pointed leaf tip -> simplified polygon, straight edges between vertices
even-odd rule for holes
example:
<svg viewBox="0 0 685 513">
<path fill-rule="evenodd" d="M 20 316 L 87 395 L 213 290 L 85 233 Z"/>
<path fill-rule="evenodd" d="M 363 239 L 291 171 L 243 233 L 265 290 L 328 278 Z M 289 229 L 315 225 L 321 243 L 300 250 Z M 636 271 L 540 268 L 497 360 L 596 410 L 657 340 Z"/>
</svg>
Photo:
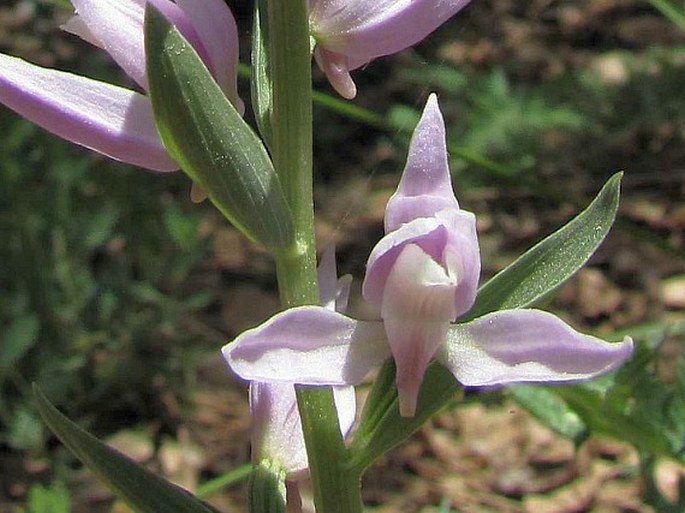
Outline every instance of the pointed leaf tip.
<svg viewBox="0 0 685 513">
<path fill-rule="evenodd" d="M 531 306 L 557 288 L 577 272 L 589 259 L 605 238 L 613 225 L 619 204 L 621 178 L 623 173 L 619 172 L 613 175 L 606 183 L 588 207 L 565 225 L 527 251 L 509 266 L 497 274 L 480 288 L 474 307 L 462 321 L 470 320 L 496 310 L 520 308 Z"/>
</svg>

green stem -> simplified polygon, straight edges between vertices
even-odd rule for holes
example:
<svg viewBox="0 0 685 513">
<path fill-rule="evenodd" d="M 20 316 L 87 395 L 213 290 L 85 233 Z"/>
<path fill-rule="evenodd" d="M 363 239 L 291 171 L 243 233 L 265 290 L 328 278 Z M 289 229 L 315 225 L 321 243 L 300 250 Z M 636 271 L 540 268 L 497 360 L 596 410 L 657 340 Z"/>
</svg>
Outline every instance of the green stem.
<svg viewBox="0 0 685 513">
<path fill-rule="evenodd" d="M 271 149 L 273 161 L 292 212 L 296 241 L 291 250 L 275 256 L 280 295 L 284 307 L 318 303 L 318 288 L 316 274 L 312 178 L 312 111 L 311 60 L 307 0 L 268 0 L 268 26 L 273 105 L 271 121 L 272 133 Z M 340 432 L 332 393 L 329 388 L 312 388 L 298 387 L 297 396 L 307 450 L 317 513 L 361 513 L 360 474 L 348 465 L 349 455 Z"/>
<path fill-rule="evenodd" d="M 287 306 L 318 303 L 318 289 L 316 279 L 316 266 L 312 182 L 312 118 L 310 46 L 309 40 L 307 0 L 268 0 L 268 11 L 270 58 L 272 69 L 272 135 L 271 148 L 273 161 L 292 212 L 296 239 L 294 247 L 287 255 L 277 257 L 277 269 L 282 302 Z"/>
<path fill-rule="evenodd" d="M 345 446 L 341 435 L 331 389 L 327 388 L 306 388 L 297 386 L 296 389 L 307 452 L 315 504 L 317 513 L 362 513 L 363 509 L 361 494 L 361 472 L 349 463 L 349 452 Z"/>
</svg>

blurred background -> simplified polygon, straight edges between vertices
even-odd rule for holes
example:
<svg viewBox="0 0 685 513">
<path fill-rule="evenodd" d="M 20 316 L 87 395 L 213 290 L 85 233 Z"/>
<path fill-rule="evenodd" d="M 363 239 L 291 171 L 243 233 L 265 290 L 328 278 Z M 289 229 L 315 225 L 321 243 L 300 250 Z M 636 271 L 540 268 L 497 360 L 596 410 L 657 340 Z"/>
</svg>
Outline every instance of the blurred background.
<svg viewBox="0 0 685 513">
<path fill-rule="evenodd" d="M 515 392 L 490 393 L 444 412 L 369 471 L 364 488 L 370 512 L 621 512 L 684 511 L 677 484 L 685 471 L 674 459 L 647 452 L 639 437 L 620 434 L 647 418 L 671 443 L 667 455 L 681 455 L 685 439 L 685 131 L 685 17 L 682 2 L 630 0 L 477 0 L 417 47 L 353 72 L 360 94 L 352 104 L 339 102 L 316 70 L 315 145 L 317 231 L 320 248 L 336 244 L 340 271 L 355 276 L 354 313 L 373 317 L 358 295 L 368 252 L 382 234 L 382 213 L 404 164 L 408 139 L 429 92 L 437 92 L 446 119 L 453 181 L 461 206 L 477 214 L 485 279 L 583 209 L 615 171 L 625 171 L 618 221 L 594 258 L 546 305 L 580 329 L 612 339 L 631 333 L 642 347 L 620 410 L 639 404 L 640 416 L 608 417 L 590 438 L 538 423 Z M 0 106 L 0 512 L 48 513 L 128 511 L 47 432 L 32 404 L 31 383 L 35 381 L 64 413 L 94 434 L 190 490 L 250 461 L 245 387 L 230 378 L 217 351 L 239 332 L 260 322 L 278 309 L 273 264 L 264 250 L 247 242 L 206 203 L 191 203 L 189 180 L 180 173 L 159 175 L 115 163 L 59 140 Z M 40 64 L 118 83 L 127 83 L 106 55 L 58 28 L 73 13 L 67 1 L 4 0 L 0 6 L 0 51 Z M 244 511 L 243 482 L 216 491 L 201 487 L 210 502 L 223 511 Z M 248 63 L 252 2 L 229 2 L 241 26 L 241 62 Z M 239 81 L 243 99 L 249 102 L 249 81 Z"/>
</svg>

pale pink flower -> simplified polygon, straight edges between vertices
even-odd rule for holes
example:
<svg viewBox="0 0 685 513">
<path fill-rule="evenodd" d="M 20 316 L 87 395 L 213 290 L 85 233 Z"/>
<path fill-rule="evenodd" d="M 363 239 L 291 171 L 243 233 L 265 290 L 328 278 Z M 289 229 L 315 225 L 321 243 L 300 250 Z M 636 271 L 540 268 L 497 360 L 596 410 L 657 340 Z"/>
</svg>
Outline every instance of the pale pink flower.
<svg viewBox="0 0 685 513">
<path fill-rule="evenodd" d="M 310 32 L 316 43 L 314 54 L 316 61 L 340 96 L 350 99 L 356 96 L 356 87 L 349 72 L 358 68 L 379 57 L 396 53 L 419 42 L 468 4 L 470 0 L 310 0 Z"/>
<path fill-rule="evenodd" d="M 411 417 L 415 412 L 418 393 L 427 365 L 434 359 L 441 363 L 465 386 L 488 386 L 527 382 L 562 383 L 589 379 L 617 368 L 632 353 L 633 341 L 627 336 L 622 343 L 610 343 L 577 332 L 551 313 L 533 309 L 517 309 L 497 311 L 462 324 L 452 324 L 473 306 L 480 270 L 480 260 L 474 215 L 461 209 L 452 191 L 445 144 L 445 128 L 436 97 L 432 94 L 412 138 L 407 164 L 397 191 L 389 201 L 385 216 L 386 235 L 372 250 L 362 291 L 367 300 L 380 306 L 382 321 L 359 321 L 328 309 L 312 306 L 291 309 L 277 315 L 262 325 L 241 335 L 223 348 L 223 354 L 232 370 L 245 379 L 334 386 L 359 384 L 371 369 L 391 355 L 396 361 L 400 414 Z"/>
</svg>

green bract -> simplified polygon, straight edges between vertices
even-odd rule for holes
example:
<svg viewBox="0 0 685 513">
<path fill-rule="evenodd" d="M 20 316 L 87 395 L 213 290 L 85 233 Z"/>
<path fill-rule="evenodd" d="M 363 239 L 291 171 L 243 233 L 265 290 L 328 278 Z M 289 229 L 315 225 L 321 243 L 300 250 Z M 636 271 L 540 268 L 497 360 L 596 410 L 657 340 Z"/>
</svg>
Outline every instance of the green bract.
<svg viewBox="0 0 685 513">
<path fill-rule="evenodd" d="M 480 288 L 473 308 L 462 321 L 466 321 L 496 310 L 527 307 L 534 304 L 562 284 L 584 265 L 606 236 L 613 224 L 618 206 L 622 173 L 616 173 L 607 182 L 592 203 L 582 212 L 566 225 L 537 244 Z"/>
<path fill-rule="evenodd" d="M 438 363 L 432 363 L 426 371 L 418 399 L 416 415 L 412 417 L 403 417 L 399 415 L 399 401 L 395 384 L 396 371 L 393 359 L 388 359 L 381 368 L 365 405 L 360 424 L 350 449 L 352 453 L 351 463 L 362 473 L 371 463 L 403 441 L 452 400 L 459 389 L 453 375 Z"/>
<path fill-rule="evenodd" d="M 277 175 L 266 150 L 260 140 L 220 89 L 193 48 L 161 14 L 148 4 L 146 11 L 145 43 L 150 96 L 159 133 L 168 151 L 190 178 L 201 186 L 218 209 L 249 238 L 262 244 L 275 253 L 292 245 L 294 240 L 291 215 Z"/>
</svg>

